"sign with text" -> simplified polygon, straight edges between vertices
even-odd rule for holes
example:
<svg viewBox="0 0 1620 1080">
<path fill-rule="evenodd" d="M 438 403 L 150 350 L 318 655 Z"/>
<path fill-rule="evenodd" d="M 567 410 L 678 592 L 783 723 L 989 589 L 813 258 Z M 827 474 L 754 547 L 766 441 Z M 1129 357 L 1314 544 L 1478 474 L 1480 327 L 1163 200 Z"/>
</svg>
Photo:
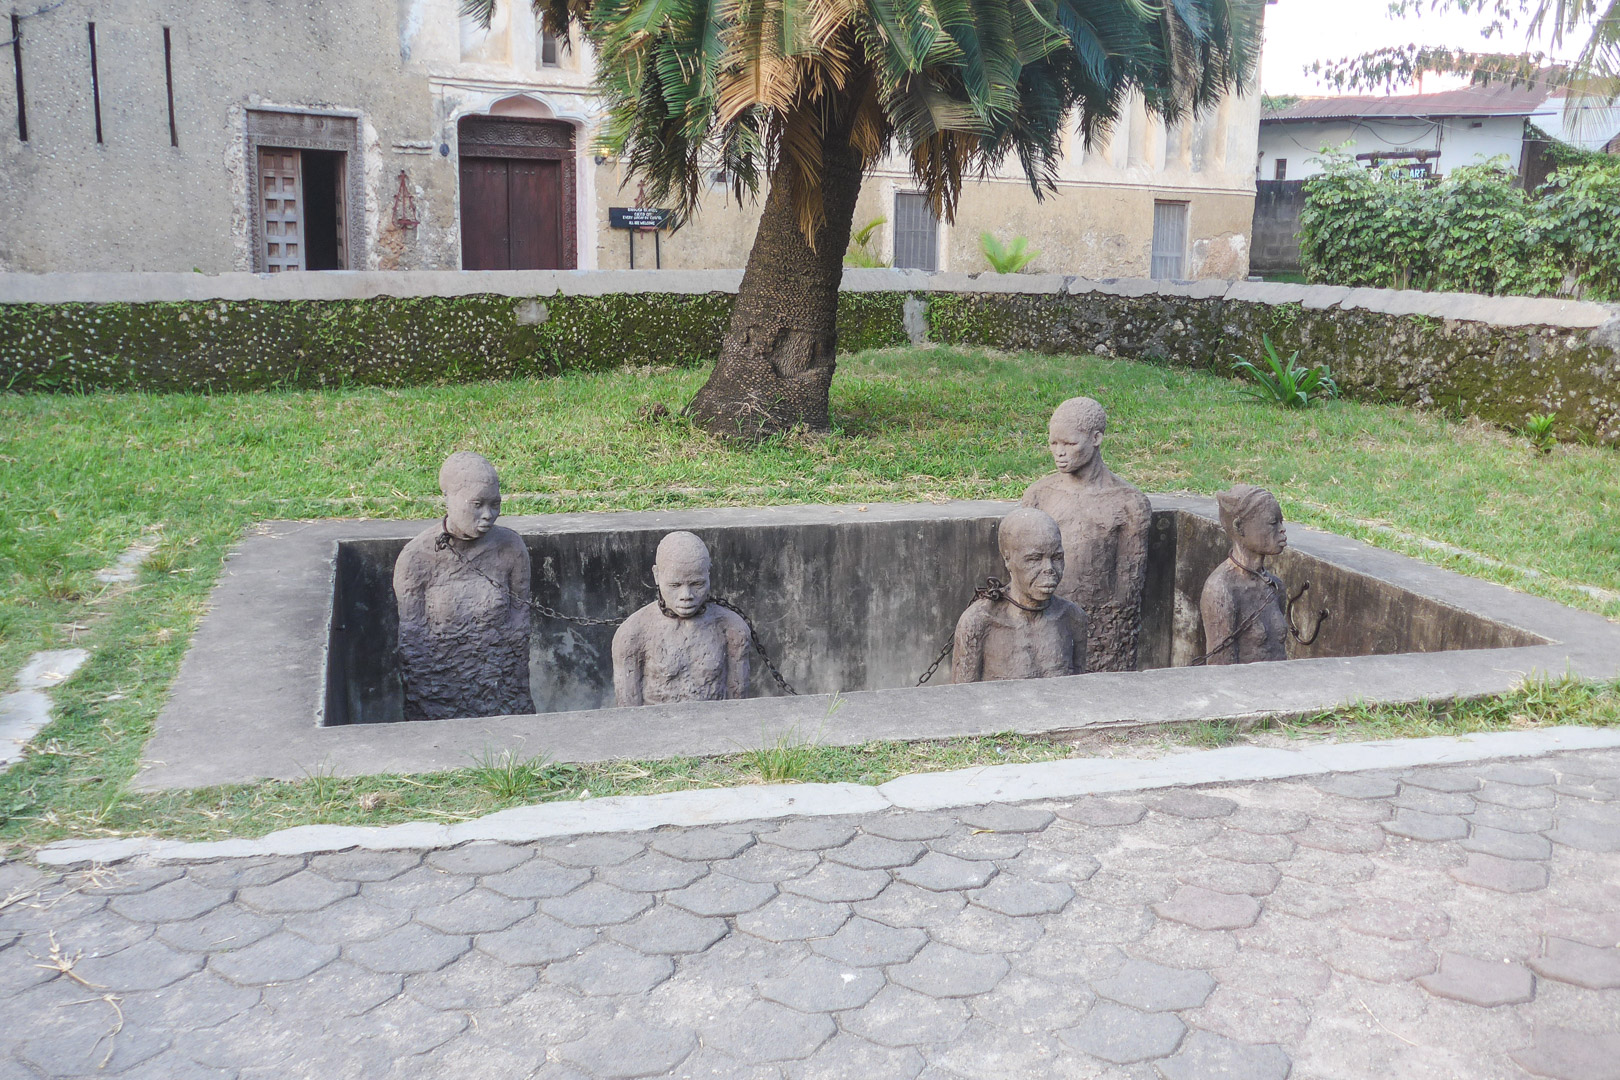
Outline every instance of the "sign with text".
<svg viewBox="0 0 1620 1080">
<path fill-rule="evenodd" d="M 666 209 L 634 207 L 609 207 L 610 228 L 647 231 L 667 228 L 670 215 L 670 211 Z"/>
</svg>

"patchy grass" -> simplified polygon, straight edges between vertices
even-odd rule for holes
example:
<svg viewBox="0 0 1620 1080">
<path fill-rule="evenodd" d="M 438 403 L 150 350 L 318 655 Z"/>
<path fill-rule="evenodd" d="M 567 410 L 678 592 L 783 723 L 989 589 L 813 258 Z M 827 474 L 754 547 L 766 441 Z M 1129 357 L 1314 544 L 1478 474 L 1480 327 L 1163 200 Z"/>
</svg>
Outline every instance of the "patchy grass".
<svg viewBox="0 0 1620 1080">
<path fill-rule="evenodd" d="M 1112 418 L 1106 451 L 1114 468 L 1147 490 L 1212 492 L 1240 478 L 1272 488 L 1290 517 L 1610 616 L 1620 618 L 1620 458 L 1610 449 L 1562 445 L 1546 456 L 1496 428 L 1403 409 L 1339 401 L 1296 415 L 1242 401 L 1234 383 L 1204 374 L 1130 362 L 938 348 L 876 351 L 844 359 L 833 388 L 836 433 L 743 447 L 717 442 L 648 406 L 679 406 L 701 383 L 703 371 L 651 369 L 447 387 L 208 395 L 0 396 L 0 672 L 13 673 L 33 650 L 86 644 L 93 659 L 55 695 L 57 718 L 25 761 L 0 777 L 0 845 L 33 844 L 63 836 L 142 832 L 192 836 L 259 833 L 295 823 L 467 817 L 519 801 L 757 782 L 763 770 L 744 753 L 712 760 L 577 766 L 491 760 L 437 776 L 349 779 L 316 773 L 301 781 L 153 796 L 126 787 L 226 552 L 250 524 L 270 518 L 427 517 L 435 513 L 437 465 L 451 449 L 477 449 L 501 464 L 509 513 L 784 503 L 1014 497 L 1047 468 L 1044 424 L 1054 402 L 1083 392 L 1106 402 Z M 1349 711 L 1291 727 L 1303 736 L 1363 737 L 1495 729 L 1527 722 L 1615 723 L 1617 689 L 1563 689 L 1538 705 L 1534 689 L 1481 706 Z M 1109 745 L 1009 738 L 795 750 L 794 779 L 879 782 L 906 772 L 1107 751 Z M 100 585 L 93 574 L 155 529 L 157 549 L 133 585 Z M 1216 746 L 1235 735 L 1214 725 L 1188 738 Z"/>
</svg>

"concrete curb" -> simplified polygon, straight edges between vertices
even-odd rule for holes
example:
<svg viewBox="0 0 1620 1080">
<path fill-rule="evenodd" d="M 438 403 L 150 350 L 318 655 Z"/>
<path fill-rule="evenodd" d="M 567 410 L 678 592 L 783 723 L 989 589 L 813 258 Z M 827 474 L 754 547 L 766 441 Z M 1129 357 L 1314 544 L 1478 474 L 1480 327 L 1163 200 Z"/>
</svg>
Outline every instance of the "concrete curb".
<svg viewBox="0 0 1620 1080">
<path fill-rule="evenodd" d="M 1570 750 L 1620 748 L 1620 729 L 1567 726 L 1541 730 L 1313 746 L 1295 750 L 1255 747 L 1231 747 L 1172 755 L 1157 759 L 1079 759 L 1033 764 L 992 766 L 903 777 L 877 787 L 851 784 L 776 785 L 688 791 L 648 796 L 626 796 L 519 807 L 453 825 L 419 822 L 383 827 L 315 825 L 282 830 L 259 838 L 194 843 L 143 837 L 62 841 L 35 852 L 37 862 L 57 868 L 118 862 L 137 857 L 162 862 L 194 862 L 237 857 L 310 854 L 352 849 L 415 850 L 446 848 L 469 842 L 527 843 L 554 837 L 647 830 L 665 826 L 699 826 L 781 818 L 866 814 L 890 809 L 926 810 L 1142 790 L 1525 757 Z"/>
</svg>

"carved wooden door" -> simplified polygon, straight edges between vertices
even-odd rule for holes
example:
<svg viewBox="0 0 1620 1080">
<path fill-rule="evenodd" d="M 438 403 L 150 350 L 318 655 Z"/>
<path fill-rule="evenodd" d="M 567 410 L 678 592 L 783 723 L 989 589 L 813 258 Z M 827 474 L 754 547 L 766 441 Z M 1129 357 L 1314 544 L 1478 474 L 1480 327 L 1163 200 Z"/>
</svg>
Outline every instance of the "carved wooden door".
<svg viewBox="0 0 1620 1080">
<path fill-rule="evenodd" d="M 303 200 L 299 151 L 265 147 L 260 150 L 259 173 L 263 252 L 262 265 L 268 273 L 305 269 L 303 226 Z"/>
<path fill-rule="evenodd" d="M 562 162 L 552 160 L 462 157 L 461 162 L 461 219 L 463 235 L 463 268 L 471 270 L 504 269 L 551 269 L 564 268 Z"/>
</svg>

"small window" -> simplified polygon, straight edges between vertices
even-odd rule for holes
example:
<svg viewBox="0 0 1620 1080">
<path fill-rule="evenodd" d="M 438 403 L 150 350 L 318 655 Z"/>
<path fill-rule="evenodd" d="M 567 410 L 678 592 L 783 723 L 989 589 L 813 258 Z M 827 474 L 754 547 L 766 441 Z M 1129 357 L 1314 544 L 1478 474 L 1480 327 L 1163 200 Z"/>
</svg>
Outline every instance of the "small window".
<svg viewBox="0 0 1620 1080">
<path fill-rule="evenodd" d="M 1150 276 L 1155 279 L 1179 279 L 1185 277 L 1185 260 L 1187 237 L 1188 204 L 1184 202 L 1155 201 L 1154 209 Z"/>
<path fill-rule="evenodd" d="M 895 195 L 894 236 L 894 267 L 934 271 L 938 269 L 938 220 L 934 215 L 925 196 L 920 193 L 900 192 Z"/>
<path fill-rule="evenodd" d="M 540 34 L 539 61 L 541 67 L 560 67 L 558 35 L 543 30 Z"/>
<path fill-rule="evenodd" d="M 1274 164 L 1274 179 L 1280 181 L 1287 179 L 1287 165 L 1288 163 L 1286 158 L 1276 158 Z"/>
</svg>

